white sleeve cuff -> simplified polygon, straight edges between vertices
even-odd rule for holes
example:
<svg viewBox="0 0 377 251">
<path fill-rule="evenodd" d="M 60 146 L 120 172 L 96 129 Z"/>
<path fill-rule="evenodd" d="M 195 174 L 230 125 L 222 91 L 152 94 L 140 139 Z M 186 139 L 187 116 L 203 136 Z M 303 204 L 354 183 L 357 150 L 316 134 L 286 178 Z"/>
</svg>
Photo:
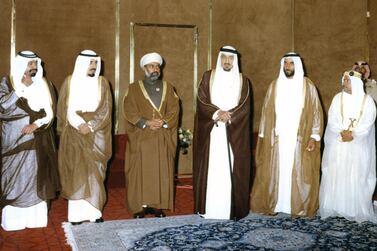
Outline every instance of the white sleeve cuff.
<svg viewBox="0 0 377 251">
<path fill-rule="evenodd" d="M 93 127 L 90 121 L 87 123 L 89 128 L 91 132 L 94 132 Z"/>
<path fill-rule="evenodd" d="M 218 110 L 213 114 L 212 118 L 214 121 L 218 118 L 218 114 L 220 110 Z"/>
<path fill-rule="evenodd" d="M 320 135 L 316 134 L 312 134 L 310 137 L 314 139 L 316 140 L 314 141 L 320 141 L 321 139 Z"/>
</svg>

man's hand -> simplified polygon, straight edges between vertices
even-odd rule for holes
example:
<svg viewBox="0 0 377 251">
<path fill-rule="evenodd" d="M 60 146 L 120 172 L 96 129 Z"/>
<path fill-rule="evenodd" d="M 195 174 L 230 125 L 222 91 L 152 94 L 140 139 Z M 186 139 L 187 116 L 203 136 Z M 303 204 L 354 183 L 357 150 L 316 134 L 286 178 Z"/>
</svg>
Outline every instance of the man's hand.
<svg viewBox="0 0 377 251">
<path fill-rule="evenodd" d="M 78 126 L 78 129 L 79 133 L 85 135 L 91 132 L 89 125 L 85 123 L 81 124 Z"/>
<path fill-rule="evenodd" d="M 156 130 L 159 129 L 163 126 L 164 122 L 163 120 L 159 119 L 151 119 L 153 120 L 148 120 L 144 123 L 152 130 Z"/>
<path fill-rule="evenodd" d="M 22 131 L 22 134 L 30 134 L 34 132 L 38 127 L 36 124 L 31 124 L 26 126 L 22 129 L 21 133 Z"/>
<path fill-rule="evenodd" d="M 216 120 L 219 121 L 226 123 L 227 122 L 231 119 L 231 113 L 227 111 L 223 111 L 221 109 L 218 113 L 218 116 Z"/>
<path fill-rule="evenodd" d="M 340 134 L 342 138 L 342 141 L 345 142 L 349 142 L 353 140 L 353 138 L 352 131 L 348 130 L 343 130 Z"/>
<path fill-rule="evenodd" d="M 310 138 L 307 145 L 306 150 L 310 152 L 314 151 L 316 146 L 315 143 L 315 139 L 311 138 Z"/>
</svg>

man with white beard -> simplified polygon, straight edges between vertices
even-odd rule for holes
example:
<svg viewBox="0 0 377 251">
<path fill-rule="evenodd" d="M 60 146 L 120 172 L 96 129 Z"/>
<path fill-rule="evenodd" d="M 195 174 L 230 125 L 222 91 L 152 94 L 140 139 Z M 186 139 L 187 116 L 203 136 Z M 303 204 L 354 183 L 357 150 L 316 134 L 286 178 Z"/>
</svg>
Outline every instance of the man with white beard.
<svg viewBox="0 0 377 251">
<path fill-rule="evenodd" d="M 250 135 L 251 127 L 251 104 L 252 91 L 249 79 L 239 72 L 238 61 L 238 52 L 232 46 L 225 46 L 220 49 L 217 62 L 216 69 L 205 72 L 198 88 L 197 107 L 195 120 L 193 150 L 193 178 L 195 205 L 195 212 L 201 214 L 204 218 L 221 219 L 240 219 L 249 214 L 249 199 L 251 163 L 251 139 Z"/>
</svg>

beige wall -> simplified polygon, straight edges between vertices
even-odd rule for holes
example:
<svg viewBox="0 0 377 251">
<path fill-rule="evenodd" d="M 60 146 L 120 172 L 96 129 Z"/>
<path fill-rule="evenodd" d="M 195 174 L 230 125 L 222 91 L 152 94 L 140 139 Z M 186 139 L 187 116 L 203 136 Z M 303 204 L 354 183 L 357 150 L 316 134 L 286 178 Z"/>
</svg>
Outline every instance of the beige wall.
<svg viewBox="0 0 377 251">
<path fill-rule="evenodd" d="M 367 52 L 368 45 L 366 37 L 367 24 L 366 13 L 366 1 L 342 0 L 325 1 L 311 0 L 302 0 L 296 1 L 295 10 L 295 48 L 301 55 L 304 59 L 308 77 L 316 84 L 322 99 L 326 113 L 335 94 L 341 90 L 340 79 L 344 71 L 351 69 L 355 61 L 360 60 L 364 60 Z"/>
<path fill-rule="evenodd" d="M 373 0 L 369 0 L 369 10 L 371 14 L 371 16 L 369 19 L 368 25 L 369 51 L 369 59 L 372 72 L 372 77 L 377 80 L 377 28 L 377 1 Z"/>
<path fill-rule="evenodd" d="M 65 77 L 72 73 L 74 65 L 75 59 L 79 52 L 85 49 L 91 49 L 97 52 L 101 56 L 104 63 L 104 74 L 112 84 L 114 81 L 114 60 L 115 56 L 114 41 L 114 1 L 108 0 L 58 0 L 16 0 L 16 52 L 27 49 L 36 52 L 42 59 L 45 63 L 46 76 L 52 81 L 55 86 L 59 89 Z"/>
</svg>

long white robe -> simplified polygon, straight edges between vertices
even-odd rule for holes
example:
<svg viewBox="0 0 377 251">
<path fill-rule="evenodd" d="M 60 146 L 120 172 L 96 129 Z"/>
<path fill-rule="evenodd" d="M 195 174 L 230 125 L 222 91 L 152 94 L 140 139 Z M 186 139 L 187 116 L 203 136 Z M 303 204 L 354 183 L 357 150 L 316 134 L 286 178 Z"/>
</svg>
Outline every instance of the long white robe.
<svg viewBox="0 0 377 251">
<path fill-rule="evenodd" d="M 372 198 L 376 182 L 376 173 L 375 166 L 376 162 L 375 143 L 375 130 L 374 123 L 376 115 L 376 108 L 373 99 L 368 95 L 363 105 L 353 106 L 349 94 L 343 93 L 343 119 L 342 116 L 342 96 L 340 92 L 334 98 L 331 104 L 328 115 L 328 123 L 324 137 L 325 145 L 322 162 L 322 176 L 319 199 L 320 205 L 319 211 L 322 218 L 333 216 L 341 216 L 358 222 L 367 221 L 377 222 L 377 218 L 373 209 Z M 349 118 L 359 119 L 355 124 L 353 131 L 353 140 L 349 142 L 343 142 L 340 136 L 340 132 L 349 128 L 350 122 Z M 360 117 L 361 108 L 363 111 Z"/>
<path fill-rule="evenodd" d="M 228 142 L 226 134 L 226 124 L 218 121 L 218 126 L 213 128 L 211 132 L 210 139 L 208 174 L 207 182 L 206 205 L 206 212 L 203 217 L 211 219 L 229 219 L 231 211 L 231 181 L 230 170 L 233 165 L 233 152 L 229 143 L 229 154 L 228 152 Z M 231 167 L 229 161 L 229 155 L 231 159 Z"/>
<path fill-rule="evenodd" d="M 231 175 L 234 159 L 233 152 L 227 138 L 226 128 L 226 124 L 219 121 L 213 128 L 210 135 L 209 157 L 207 183 L 206 200 L 206 212 L 203 216 L 204 218 L 215 219 L 229 219 L 231 211 L 231 197 L 232 190 Z M 213 86 L 211 90 L 211 102 L 222 110 L 224 111 L 228 111 L 237 106 L 240 98 L 241 90 L 241 80 L 237 63 L 237 57 L 234 53 L 234 66 L 230 72 L 225 72 L 221 66 L 221 53 L 219 53 Z M 217 117 L 217 111 L 213 116 L 214 121 Z"/>
</svg>

